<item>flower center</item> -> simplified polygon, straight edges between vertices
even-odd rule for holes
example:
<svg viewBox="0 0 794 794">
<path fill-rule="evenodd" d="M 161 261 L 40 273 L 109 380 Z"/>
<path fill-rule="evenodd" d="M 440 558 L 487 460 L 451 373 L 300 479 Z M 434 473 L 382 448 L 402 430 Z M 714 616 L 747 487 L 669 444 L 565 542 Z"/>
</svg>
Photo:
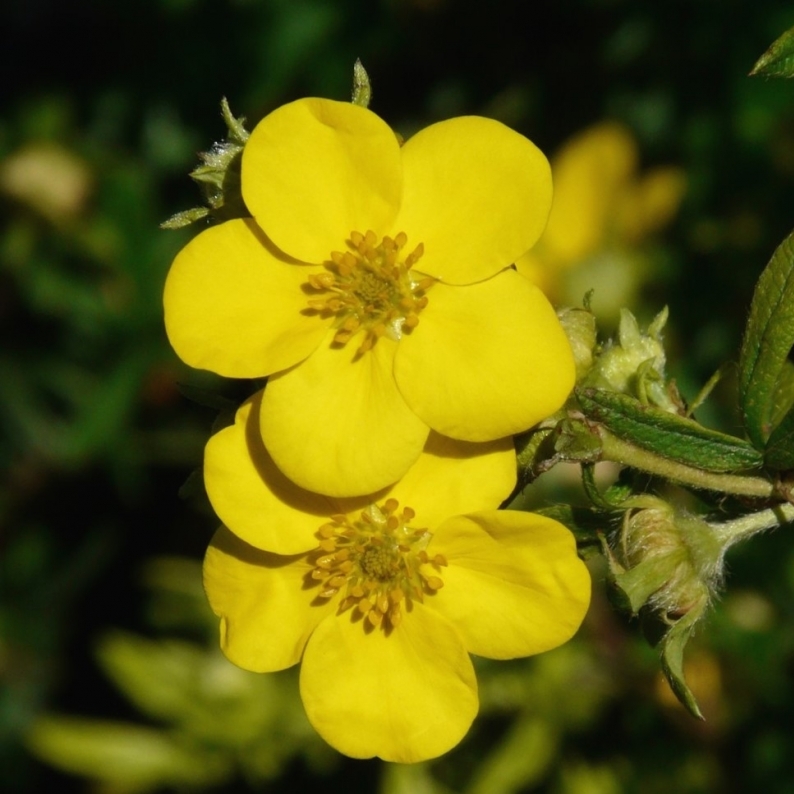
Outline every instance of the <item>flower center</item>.
<svg viewBox="0 0 794 794">
<path fill-rule="evenodd" d="M 394 629 L 401 623 L 404 609 L 410 610 L 413 599 L 422 602 L 425 596 L 434 593 L 444 585 L 440 577 L 423 573 L 420 566 L 431 565 L 437 571 L 448 564 L 442 554 L 437 554 L 431 559 L 425 550 L 432 536 L 427 530 L 408 526 L 416 513 L 407 505 L 398 513 L 399 503 L 394 499 L 388 499 L 382 506 L 371 505 L 354 518 L 337 514 L 318 531 L 320 545 L 310 556 L 314 565 L 309 577 L 320 584 L 320 599 L 329 599 L 344 591 L 339 612 L 354 608 L 365 619 L 365 625 Z"/>
<path fill-rule="evenodd" d="M 407 257 L 401 254 L 407 242 L 407 235 L 402 231 L 393 238 L 385 235 L 379 244 L 375 233 L 371 230 L 363 234 L 353 231 L 347 243 L 349 251 L 333 251 L 329 262 L 324 263 L 325 271 L 312 274 L 308 280 L 308 287 L 315 293 L 308 301 L 310 309 L 325 317 L 336 316 L 335 344 L 343 346 L 360 331 L 364 336 L 357 353 L 362 354 L 372 348 L 379 338 L 385 335 L 397 341 L 403 333 L 412 330 L 419 323 L 419 314 L 429 302 L 425 292 L 434 284 L 433 278 L 422 276 L 415 278 L 410 270 L 425 252 L 421 242 Z"/>
</svg>

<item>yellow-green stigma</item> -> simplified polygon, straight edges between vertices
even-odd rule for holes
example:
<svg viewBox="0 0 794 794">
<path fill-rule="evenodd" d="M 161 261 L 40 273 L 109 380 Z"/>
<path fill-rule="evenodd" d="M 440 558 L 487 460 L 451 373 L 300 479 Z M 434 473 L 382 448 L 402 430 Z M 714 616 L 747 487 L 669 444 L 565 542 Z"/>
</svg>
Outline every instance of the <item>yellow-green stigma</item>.
<svg viewBox="0 0 794 794">
<path fill-rule="evenodd" d="M 411 269 L 424 253 L 423 243 L 418 244 L 411 253 L 403 257 L 401 252 L 407 243 L 407 235 L 402 232 L 392 238 L 385 235 L 379 244 L 372 230 L 363 233 L 352 231 L 346 252 L 332 251 L 330 261 L 325 263 L 325 271 L 312 274 L 308 280 L 309 287 L 321 294 L 308 300 L 310 309 L 326 317 L 336 316 L 335 344 L 343 345 L 360 332 L 365 335 L 357 351 L 361 354 L 372 348 L 380 337 L 384 335 L 396 340 L 418 325 L 420 312 L 429 303 L 425 293 L 434 283 L 433 278 L 422 276 L 414 279 Z"/>
<path fill-rule="evenodd" d="M 314 568 L 309 576 L 320 584 L 319 598 L 329 600 L 341 592 L 340 612 L 354 608 L 368 626 L 394 629 L 402 622 L 404 609 L 409 609 L 413 600 L 422 601 L 425 595 L 434 593 L 444 585 L 441 577 L 422 572 L 421 567 L 430 565 L 437 571 L 448 564 L 440 553 L 431 558 L 425 550 L 432 536 L 427 530 L 408 526 L 416 513 L 408 506 L 398 513 L 398 500 L 390 499 L 380 506 L 371 505 L 354 519 L 344 515 L 336 515 L 318 531 L 320 541 L 313 560 Z"/>
</svg>

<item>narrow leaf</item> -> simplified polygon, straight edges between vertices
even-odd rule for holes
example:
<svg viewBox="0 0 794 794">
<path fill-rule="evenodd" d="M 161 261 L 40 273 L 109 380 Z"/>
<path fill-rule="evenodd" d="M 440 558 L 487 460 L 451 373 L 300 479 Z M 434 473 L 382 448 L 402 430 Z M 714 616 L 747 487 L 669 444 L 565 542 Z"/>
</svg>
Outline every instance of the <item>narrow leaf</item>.
<svg viewBox="0 0 794 794">
<path fill-rule="evenodd" d="M 789 235 L 777 249 L 759 279 L 753 298 L 739 360 L 739 400 L 746 432 L 755 446 L 762 450 L 774 429 L 774 421 L 788 411 L 791 405 L 781 405 L 780 383 L 786 374 L 788 356 L 794 340 L 794 235 Z"/>
<path fill-rule="evenodd" d="M 708 471 L 717 472 L 739 471 L 760 467 L 763 462 L 762 455 L 744 440 L 706 428 L 695 421 L 640 402 L 631 396 L 602 389 L 584 388 L 576 391 L 581 408 L 588 418 L 598 421 L 618 437 L 661 456 Z"/>
<path fill-rule="evenodd" d="M 781 35 L 757 61 L 750 73 L 751 76 L 759 75 L 790 78 L 794 76 L 794 27 Z"/>
<path fill-rule="evenodd" d="M 678 699 L 691 715 L 699 719 L 704 719 L 696 700 L 685 680 L 683 665 L 684 649 L 705 609 L 705 605 L 701 608 L 694 608 L 674 624 L 661 641 L 661 662 L 662 670 L 672 690 Z"/>
</svg>

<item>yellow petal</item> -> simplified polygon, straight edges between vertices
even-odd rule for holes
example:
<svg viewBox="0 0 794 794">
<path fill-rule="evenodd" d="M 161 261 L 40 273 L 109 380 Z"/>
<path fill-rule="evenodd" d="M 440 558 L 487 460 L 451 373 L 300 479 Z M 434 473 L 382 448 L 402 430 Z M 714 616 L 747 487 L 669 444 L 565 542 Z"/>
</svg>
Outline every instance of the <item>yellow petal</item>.
<svg viewBox="0 0 794 794">
<path fill-rule="evenodd" d="M 331 321 L 302 313 L 308 301 L 302 287 L 313 269 L 290 262 L 278 253 L 252 220 L 233 220 L 204 231 L 184 247 L 174 260 L 166 281 L 164 296 L 165 321 L 168 337 L 177 354 L 188 364 L 229 377 L 261 377 L 289 367 L 306 358 L 320 341 Z"/>
<path fill-rule="evenodd" d="M 498 507 L 509 495 L 516 483 L 517 471 L 516 455 L 512 437 L 481 443 L 459 441 L 431 432 L 422 455 L 403 477 L 389 491 L 387 497 L 397 499 L 401 506 L 411 506 L 416 512 L 416 517 L 412 522 L 413 526 L 434 528 L 453 515 Z"/>
<path fill-rule="evenodd" d="M 316 532 L 337 509 L 328 498 L 304 490 L 287 479 L 274 464 L 262 441 L 259 421 L 262 391 L 243 403 L 237 412 L 235 423 L 212 436 L 206 446 L 204 462 L 204 479 L 207 493 L 214 509 L 221 521 L 246 542 L 256 547 L 280 554 L 296 554 L 316 547 L 318 540 Z"/>
<path fill-rule="evenodd" d="M 396 343 L 382 337 L 372 350 L 356 359 L 357 337 L 344 348 L 332 347 L 330 334 L 309 358 L 299 366 L 270 380 L 262 402 L 261 427 L 266 447 L 283 473 L 303 488 L 332 496 L 351 496 L 372 493 L 398 480 L 419 457 L 429 431 L 427 427 L 408 407 L 397 389 L 392 372 Z"/>
<path fill-rule="evenodd" d="M 516 511 L 503 510 L 483 512 L 451 518 L 437 529 L 428 548 L 428 554 L 442 553 L 448 562 L 440 575 L 445 585 L 426 604 L 448 617 L 460 634 L 469 652 L 489 658 L 503 659 L 525 656 L 549 650 L 569 640 L 581 624 L 589 604 L 591 586 L 588 571 L 578 556 L 573 535 L 558 522 L 538 515 Z"/>
<path fill-rule="evenodd" d="M 607 122 L 589 128 L 568 141 L 552 161 L 552 171 L 554 183 L 554 197 L 547 227 L 539 243 L 540 248 L 551 257 L 570 265 L 592 254 L 604 243 L 616 202 L 629 185 L 637 163 L 637 149 L 630 132 L 619 124 Z"/>
<path fill-rule="evenodd" d="M 553 301 L 558 291 L 562 265 L 552 258 L 543 254 L 539 245 L 516 260 L 515 265 L 517 271 L 535 285 Z"/>
<path fill-rule="evenodd" d="M 401 340 L 395 363 L 395 377 L 407 404 L 435 431 L 455 438 L 474 441 L 495 439 L 525 430 L 555 412 L 563 404 L 574 384 L 575 368 L 570 346 L 553 309 L 543 294 L 527 280 L 513 270 L 507 270 L 482 283 L 461 287 L 436 284 L 429 292 L 430 302 L 422 313 L 416 330 Z"/>
<path fill-rule="evenodd" d="M 303 555 L 286 557 L 255 549 L 242 541 L 224 527 L 214 535 L 204 560 L 204 585 L 213 611 L 221 617 L 221 647 L 230 661 L 243 668 L 257 672 L 272 672 L 290 667 L 299 661 L 308 638 L 319 622 L 336 608 L 335 600 L 313 602 L 318 594 L 316 588 L 306 588 L 306 578 L 311 568 Z"/>
<path fill-rule="evenodd" d="M 262 120 L 252 132 L 242 155 L 242 191 L 247 206 L 277 246 L 290 255 L 307 262 L 320 263 L 328 259 L 332 250 L 343 250 L 351 231 L 365 232 L 371 229 L 380 235 L 390 227 L 399 206 L 401 193 L 401 170 L 399 146 L 392 130 L 375 113 L 349 103 L 320 99 L 303 99 L 280 107 Z"/>
<path fill-rule="evenodd" d="M 619 232 L 627 242 L 636 244 L 646 235 L 659 230 L 671 221 L 680 204 L 686 189 L 686 176 L 682 169 L 671 167 L 659 167 L 649 171 L 642 179 L 625 192 L 617 206 L 615 222 Z"/>
<path fill-rule="evenodd" d="M 355 758 L 379 757 L 396 763 L 413 763 L 438 756 L 455 746 L 464 736 L 476 715 L 478 707 L 476 680 L 471 662 L 456 632 L 443 618 L 416 604 L 412 612 L 405 614 L 401 625 L 387 636 L 380 630 L 365 632 L 360 621 L 352 621 L 347 613 L 321 623 L 308 642 L 301 667 L 300 690 L 308 718 L 320 735 L 340 752 Z"/>
<path fill-rule="evenodd" d="M 551 202 L 551 179 L 549 165 L 544 155 L 529 140 L 496 121 L 478 117 L 462 117 L 431 125 L 408 140 L 402 149 L 404 168 L 403 203 L 394 228 L 407 234 L 410 247 L 423 242 L 425 252 L 418 267 L 424 272 L 450 283 L 467 284 L 487 278 L 512 263 L 535 243 L 545 226 Z"/>
</svg>

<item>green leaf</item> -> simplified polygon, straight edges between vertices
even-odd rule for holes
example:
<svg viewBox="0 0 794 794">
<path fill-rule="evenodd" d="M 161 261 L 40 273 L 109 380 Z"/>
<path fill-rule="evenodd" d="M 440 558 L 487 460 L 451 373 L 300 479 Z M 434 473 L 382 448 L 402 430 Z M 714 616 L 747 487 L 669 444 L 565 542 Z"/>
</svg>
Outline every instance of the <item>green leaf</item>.
<svg viewBox="0 0 794 794">
<path fill-rule="evenodd" d="M 757 61 L 750 73 L 751 76 L 759 75 L 790 78 L 794 76 L 794 28 L 791 28 L 779 37 Z"/>
<path fill-rule="evenodd" d="M 770 424 L 775 428 L 767 442 L 765 453 L 765 462 L 771 468 L 777 470 L 794 469 L 794 365 L 787 360 L 782 371 L 775 389 L 770 419 Z"/>
<path fill-rule="evenodd" d="M 575 392 L 585 416 L 601 423 L 616 436 L 663 457 L 711 472 L 731 472 L 760 467 L 764 461 L 762 455 L 747 442 L 741 439 L 706 428 L 695 421 L 640 402 L 631 396 L 603 389 L 581 388 Z"/>
<path fill-rule="evenodd" d="M 196 683 L 206 654 L 202 648 L 180 640 L 155 641 L 124 632 L 114 631 L 103 637 L 97 649 L 98 660 L 105 672 L 143 714 L 166 720 L 179 720 L 193 716 L 200 705 L 197 694 L 200 690 Z"/>
<path fill-rule="evenodd" d="M 785 470 L 794 469 L 794 408 L 792 408 L 780 423 L 770 437 L 768 441 L 765 453 L 765 462 L 771 468 L 777 470 Z"/>
<path fill-rule="evenodd" d="M 702 616 L 707 605 L 705 601 L 700 605 L 692 609 L 675 623 L 660 642 L 662 670 L 672 690 L 678 699 L 691 715 L 699 719 L 704 719 L 694 696 L 686 683 L 683 667 L 683 658 L 685 646 L 692 635 L 696 624 Z"/>
<path fill-rule="evenodd" d="M 126 723 L 66 717 L 49 716 L 37 720 L 27 737 L 28 746 L 34 754 L 62 770 L 103 782 L 110 789 L 127 794 L 159 790 L 165 787 L 184 787 L 203 788 L 219 784 L 231 774 L 230 764 L 219 754 L 187 746 L 163 731 Z"/>
<path fill-rule="evenodd" d="M 739 360 L 739 400 L 746 432 L 755 446 L 762 450 L 774 429 L 776 420 L 791 408 L 791 404 L 781 404 L 781 399 L 790 400 L 792 392 L 788 389 L 781 393 L 780 388 L 781 381 L 787 381 L 788 358 L 794 339 L 794 235 L 789 235 L 777 249 L 759 279 L 753 298 Z"/>
</svg>

